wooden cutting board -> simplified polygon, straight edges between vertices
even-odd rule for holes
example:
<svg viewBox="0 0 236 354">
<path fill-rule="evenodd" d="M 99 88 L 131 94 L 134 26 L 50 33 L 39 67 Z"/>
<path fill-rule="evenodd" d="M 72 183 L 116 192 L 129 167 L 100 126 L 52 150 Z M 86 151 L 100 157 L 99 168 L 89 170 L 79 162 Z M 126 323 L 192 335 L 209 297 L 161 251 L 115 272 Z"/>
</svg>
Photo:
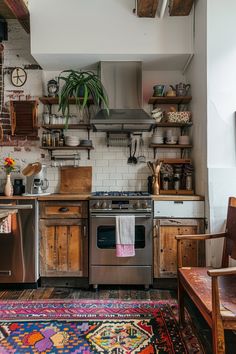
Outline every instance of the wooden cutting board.
<svg viewBox="0 0 236 354">
<path fill-rule="evenodd" d="M 75 167 L 67 166 L 69 167 L 64 166 L 66 167 L 61 167 L 61 180 L 60 184 L 59 193 L 72 194 L 86 193 L 90 193 L 92 188 L 92 168 L 91 166 L 87 167 Z"/>
</svg>

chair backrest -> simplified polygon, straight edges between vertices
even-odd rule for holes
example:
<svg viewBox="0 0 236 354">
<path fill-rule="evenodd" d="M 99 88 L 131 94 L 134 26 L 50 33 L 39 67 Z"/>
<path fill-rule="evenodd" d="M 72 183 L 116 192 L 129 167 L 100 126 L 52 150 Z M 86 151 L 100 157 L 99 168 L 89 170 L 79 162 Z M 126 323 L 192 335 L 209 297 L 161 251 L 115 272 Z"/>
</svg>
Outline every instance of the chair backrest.
<svg viewBox="0 0 236 354">
<path fill-rule="evenodd" d="M 226 237 L 224 250 L 223 254 L 222 265 L 224 267 L 228 266 L 229 256 L 234 259 L 236 260 L 236 198 L 234 197 L 230 197 L 229 199 L 227 216 L 226 227 Z"/>
</svg>

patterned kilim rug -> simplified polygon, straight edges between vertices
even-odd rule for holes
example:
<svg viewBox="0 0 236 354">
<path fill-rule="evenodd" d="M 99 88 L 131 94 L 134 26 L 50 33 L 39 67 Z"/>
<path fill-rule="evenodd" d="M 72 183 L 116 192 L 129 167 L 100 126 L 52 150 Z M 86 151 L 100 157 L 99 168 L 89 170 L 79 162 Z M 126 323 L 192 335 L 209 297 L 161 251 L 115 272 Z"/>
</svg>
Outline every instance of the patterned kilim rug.
<svg viewBox="0 0 236 354">
<path fill-rule="evenodd" d="M 184 330 L 180 330 L 177 320 L 177 304 L 175 300 L 157 301 L 128 301 L 68 300 L 64 301 L 58 300 L 42 301 L 0 301 L 0 354 L 40 353 L 44 354 L 48 353 L 99 354 L 127 354 L 182 353 L 205 353 L 194 331 L 189 315 L 187 314 L 188 323 Z"/>
</svg>

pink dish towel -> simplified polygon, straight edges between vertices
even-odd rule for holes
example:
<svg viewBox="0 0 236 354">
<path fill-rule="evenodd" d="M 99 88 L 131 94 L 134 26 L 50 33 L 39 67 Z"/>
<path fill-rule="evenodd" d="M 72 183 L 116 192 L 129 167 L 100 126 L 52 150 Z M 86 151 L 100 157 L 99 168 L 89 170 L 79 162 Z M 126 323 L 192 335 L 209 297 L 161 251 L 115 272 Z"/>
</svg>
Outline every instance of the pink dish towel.
<svg viewBox="0 0 236 354">
<path fill-rule="evenodd" d="M 116 256 L 119 257 L 130 257 L 135 256 L 135 216 L 133 215 L 124 215 L 120 216 L 116 216 Z"/>
</svg>

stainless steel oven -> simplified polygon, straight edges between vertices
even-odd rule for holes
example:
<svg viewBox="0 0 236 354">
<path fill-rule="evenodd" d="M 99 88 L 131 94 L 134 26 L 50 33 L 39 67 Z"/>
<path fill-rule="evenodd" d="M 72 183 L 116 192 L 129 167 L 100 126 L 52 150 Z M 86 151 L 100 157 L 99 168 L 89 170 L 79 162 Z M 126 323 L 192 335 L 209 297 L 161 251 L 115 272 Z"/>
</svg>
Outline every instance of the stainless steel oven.
<svg viewBox="0 0 236 354">
<path fill-rule="evenodd" d="M 145 197 L 139 198 L 136 196 L 112 196 L 105 198 L 95 199 L 90 201 L 90 222 L 89 271 L 89 281 L 95 288 L 100 284 L 139 284 L 148 287 L 152 282 L 152 223 L 151 200 L 145 193 Z M 135 256 L 131 257 L 116 257 L 116 216 L 120 215 L 134 215 L 135 219 Z"/>
</svg>

